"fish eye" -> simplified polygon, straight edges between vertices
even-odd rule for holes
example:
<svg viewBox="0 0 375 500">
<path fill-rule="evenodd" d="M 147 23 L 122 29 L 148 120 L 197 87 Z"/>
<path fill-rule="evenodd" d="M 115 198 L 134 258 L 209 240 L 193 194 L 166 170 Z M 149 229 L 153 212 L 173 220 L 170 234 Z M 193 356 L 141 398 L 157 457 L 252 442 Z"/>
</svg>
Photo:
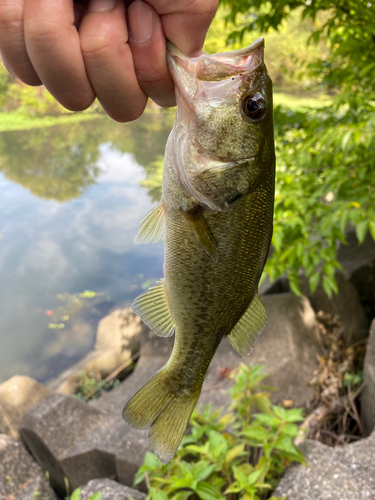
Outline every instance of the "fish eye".
<svg viewBox="0 0 375 500">
<path fill-rule="evenodd" d="M 261 93 L 256 93 L 248 95 L 243 99 L 242 104 L 242 109 L 245 115 L 252 120 L 259 120 L 265 115 L 266 111 L 266 101 Z"/>
</svg>

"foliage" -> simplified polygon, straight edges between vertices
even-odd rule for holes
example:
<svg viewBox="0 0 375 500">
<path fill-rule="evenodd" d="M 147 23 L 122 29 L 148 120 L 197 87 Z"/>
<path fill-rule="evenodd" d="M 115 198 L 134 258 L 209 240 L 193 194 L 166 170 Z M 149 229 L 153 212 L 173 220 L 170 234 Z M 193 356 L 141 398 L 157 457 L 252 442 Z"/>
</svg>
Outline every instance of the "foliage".
<svg viewBox="0 0 375 500">
<path fill-rule="evenodd" d="M 102 393 L 116 388 L 120 383 L 118 379 L 110 382 L 102 380 L 101 376 L 99 372 L 86 371 L 82 370 L 77 374 L 76 381 L 77 385 L 75 394 L 74 395 L 75 398 L 86 401 L 91 401 L 96 399 L 101 396 Z"/>
<path fill-rule="evenodd" d="M 81 500 L 81 494 L 82 488 L 78 488 L 74 490 L 69 498 L 69 500 Z M 98 492 L 94 494 L 87 500 L 102 500 L 102 492 Z"/>
<path fill-rule="evenodd" d="M 202 500 L 225 499 L 258 500 L 267 498 L 269 494 L 275 487 L 285 467 L 294 462 L 306 463 L 304 458 L 292 442 L 298 431 L 297 422 L 303 420 L 301 409 L 287 410 L 279 406 L 272 406 L 269 397 L 269 387 L 260 384 L 266 375 L 262 372 L 262 366 L 250 366 L 242 365 L 234 372 L 235 384 L 230 391 L 233 402 L 229 413 L 222 415 L 219 410 L 213 411 L 208 405 L 202 413 L 195 409 L 191 419 L 191 433 L 183 438 L 182 443 L 174 459 L 165 466 L 151 453 L 146 454 L 144 465 L 140 468 L 135 478 L 135 485 L 145 480 L 149 489 L 148 500 L 185 500 L 189 498 L 198 498 Z"/>
<path fill-rule="evenodd" d="M 271 29 L 267 32 L 266 42 L 266 63 L 276 91 L 282 91 L 296 95 L 305 95 L 306 89 L 322 80 L 318 76 L 300 72 L 302 62 L 310 64 L 328 50 L 323 40 L 318 46 L 307 43 L 314 30 L 314 23 L 309 19 L 302 19 L 299 11 L 292 13 L 290 17 L 281 24 L 278 31 Z M 221 5 L 207 34 L 204 49 L 207 53 L 215 53 L 227 50 L 235 50 L 251 44 L 254 40 L 262 36 L 262 32 L 259 28 L 244 31 L 241 38 L 227 35 L 236 31 L 238 22 L 236 17 L 233 22 L 230 18 L 233 11 Z M 294 76 L 299 73 L 298 78 Z"/>
<path fill-rule="evenodd" d="M 81 488 L 77 488 L 79 489 L 74 490 L 69 500 L 81 500 Z M 98 492 L 94 494 L 87 500 L 102 500 L 102 492 Z"/>
<path fill-rule="evenodd" d="M 303 268 L 313 292 L 322 277 L 324 290 L 329 294 L 337 289 L 334 277 L 336 270 L 341 268 L 336 257 L 338 240 L 345 244 L 345 233 L 351 226 L 355 227 L 358 240 L 362 244 L 368 231 L 375 240 L 375 186 L 372 182 L 374 168 L 375 144 L 372 138 L 375 133 L 375 112 L 359 115 L 351 109 L 335 111 L 331 109 L 293 111 L 284 107 L 276 107 L 275 112 L 275 133 L 277 157 L 277 173 L 273 245 L 274 251 L 265 269 L 272 281 L 284 272 L 288 274 L 292 290 L 298 293 L 298 283 L 299 269 Z"/>
<path fill-rule="evenodd" d="M 319 81 L 320 86 L 336 93 L 332 103 L 322 103 L 321 109 L 306 108 L 299 111 L 280 106 L 275 109 L 277 164 L 277 177 L 275 205 L 275 221 L 273 243 L 274 251 L 265 268 L 272 281 L 286 271 L 293 291 L 299 293 L 298 282 L 301 269 L 307 276 L 313 292 L 321 281 L 328 295 L 337 290 L 334 274 L 340 267 L 336 255 L 338 241 L 344 243 L 347 230 L 354 226 L 359 243 L 363 242 L 368 232 L 375 240 L 375 187 L 372 182 L 374 168 L 375 98 L 375 63 L 373 57 L 375 46 L 375 19 L 374 4 L 363 0 L 345 0 L 336 4 L 326 0 L 314 2 L 278 0 L 271 3 L 258 0 L 221 0 L 228 9 L 227 20 L 237 26 L 229 35 L 230 40 L 238 41 L 254 30 L 270 33 L 282 29 L 283 23 L 299 11 L 303 19 L 309 19 L 313 24 L 310 43 L 322 44 L 323 40 L 327 49 L 322 51 L 319 57 L 305 65 L 303 71 Z"/>
</svg>

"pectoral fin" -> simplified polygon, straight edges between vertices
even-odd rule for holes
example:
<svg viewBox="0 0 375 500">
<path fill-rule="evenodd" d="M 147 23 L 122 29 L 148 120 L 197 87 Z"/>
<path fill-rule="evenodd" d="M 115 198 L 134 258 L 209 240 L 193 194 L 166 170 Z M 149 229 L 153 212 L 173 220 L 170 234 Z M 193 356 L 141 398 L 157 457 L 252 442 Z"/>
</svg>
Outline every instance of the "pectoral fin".
<svg viewBox="0 0 375 500">
<path fill-rule="evenodd" d="M 164 280 L 160 280 L 157 285 L 152 287 L 145 293 L 136 298 L 132 305 L 133 309 L 150 328 L 156 335 L 163 337 L 168 337 L 173 335 L 174 331 L 174 324 L 170 312 L 166 293 L 164 284 Z"/>
<path fill-rule="evenodd" d="M 134 242 L 136 244 L 140 244 L 152 242 L 156 242 L 164 237 L 164 232 L 165 210 L 163 200 L 160 200 L 160 202 L 141 220 L 140 225 L 135 237 Z"/>
<path fill-rule="evenodd" d="M 264 306 L 258 293 L 256 293 L 248 308 L 233 329 L 228 336 L 228 339 L 236 351 L 243 356 L 248 355 L 255 341 L 264 328 L 267 320 L 266 311 Z"/>
<path fill-rule="evenodd" d="M 199 208 L 198 207 L 188 211 L 183 211 L 184 214 L 190 226 L 198 240 L 203 247 L 206 251 L 211 257 L 215 263 L 218 261 L 217 248 L 217 242 L 207 222 Z"/>
</svg>

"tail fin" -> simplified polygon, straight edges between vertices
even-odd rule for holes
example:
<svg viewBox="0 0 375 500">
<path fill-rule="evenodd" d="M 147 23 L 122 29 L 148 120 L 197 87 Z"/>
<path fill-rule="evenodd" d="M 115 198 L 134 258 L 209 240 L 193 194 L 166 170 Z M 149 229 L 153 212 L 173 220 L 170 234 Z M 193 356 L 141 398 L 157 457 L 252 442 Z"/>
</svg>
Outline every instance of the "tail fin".
<svg viewBox="0 0 375 500">
<path fill-rule="evenodd" d="M 126 405 L 123 411 L 123 417 L 125 421 L 135 428 L 140 429 L 150 428 L 149 435 L 149 445 L 150 451 L 156 455 L 162 463 L 166 464 L 171 460 L 177 450 L 182 438 L 192 412 L 196 404 L 200 394 L 200 389 L 191 393 L 176 393 L 168 380 L 165 367 L 164 367 L 148 382 L 140 389 Z"/>
</svg>

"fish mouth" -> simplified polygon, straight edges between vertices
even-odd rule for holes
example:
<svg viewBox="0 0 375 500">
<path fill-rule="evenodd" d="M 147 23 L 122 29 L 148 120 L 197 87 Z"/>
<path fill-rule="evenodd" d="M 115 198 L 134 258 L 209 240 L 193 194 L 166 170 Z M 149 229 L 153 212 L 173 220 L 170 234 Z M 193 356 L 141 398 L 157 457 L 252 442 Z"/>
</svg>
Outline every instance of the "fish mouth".
<svg viewBox="0 0 375 500">
<path fill-rule="evenodd" d="M 199 56 L 191 58 L 186 56 L 170 42 L 167 42 L 167 53 L 169 68 L 175 81 L 179 79 L 179 75 L 178 66 L 182 66 L 186 72 L 193 74 L 197 80 L 210 82 L 225 80 L 245 73 L 247 74 L 253 71 L 263 63 L 264 49 L 264 38 L 259 38 L 246 48 L 210 55 L 203 52 Z"/>
</svg>

